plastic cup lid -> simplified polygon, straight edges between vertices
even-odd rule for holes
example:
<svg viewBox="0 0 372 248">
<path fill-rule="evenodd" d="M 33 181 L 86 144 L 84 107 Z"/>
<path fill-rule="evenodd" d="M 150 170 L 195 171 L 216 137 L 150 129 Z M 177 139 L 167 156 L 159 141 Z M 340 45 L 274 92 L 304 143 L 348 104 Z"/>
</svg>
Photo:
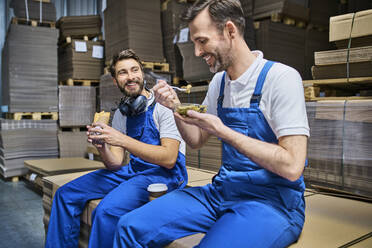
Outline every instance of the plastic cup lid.
<svg viewBox="0 0 372 248">
<path fill-rule="evenodd" d="M 160 192 L 167 191 L 168 189 L 167 185 L 162 183 L 157 183 L 153 184 L 150 184 L 147 188 L 148 191 L 151 192 Z"/>
</svg>

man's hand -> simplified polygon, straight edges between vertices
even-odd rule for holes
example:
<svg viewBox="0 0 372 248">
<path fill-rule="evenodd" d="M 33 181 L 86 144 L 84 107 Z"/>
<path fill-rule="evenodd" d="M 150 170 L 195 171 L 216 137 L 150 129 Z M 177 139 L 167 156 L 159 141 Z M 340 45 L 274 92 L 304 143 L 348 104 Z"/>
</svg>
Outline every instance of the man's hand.
<svg viewBox="0 0 372 248">
<path fill-rule="evenodd" d="M 175 91 L 163 80 L 159 80 L 157 84 L 153 87 L 153 89 L 155 96 L 155 100 L 159 103 L 168 108 L 174 111 L 175 107 L 180 104 L 180 101 Z"/>
<path fill-rule="evenodd" d="M 179 119 L 188 124 L 197 126 L 208 133 L 213 135 L 218 136 L 218 132 L 225 126 L 219 117 L 210 114 L 202 113 L 192 110 L 188 110 L 187 112 L 187 116 L 185 117 L 179 114 L 180 113 L 175 113 L 175 118 Z"/>
<path fill-rule="evenodd" d="M 120 146 L 125 138 L 123 134 L 119 131 L 105 124 L 101 123 L 93 123 L 92 126 L 87 126 L 88 129 L 87 134 L 88 138 L 88 142 L 92 143 L 96 146 L 100 148 L 107 144 L 114 146 Z"/>
</svg>

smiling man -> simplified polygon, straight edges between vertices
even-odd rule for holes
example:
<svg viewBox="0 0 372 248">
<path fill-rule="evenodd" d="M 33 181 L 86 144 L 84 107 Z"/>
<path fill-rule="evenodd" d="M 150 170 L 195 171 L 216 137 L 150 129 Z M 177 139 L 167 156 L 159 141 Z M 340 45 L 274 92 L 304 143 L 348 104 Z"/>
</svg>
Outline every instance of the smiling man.
<svg viewBox="0 0 372 248">
<path fill-rule="evenodd" d="M 177 190 L 122 217 L 119 221 L 115 236 L 114 247 L 161 247 L 176 239 L 199 232 L 207 233 L 196 247 L 211 248 L 282 247 L 286 247 L 297 240 L 302 230 L 305 218 L 304 213 L 305 206 L 303 194 L 305 187 L 302 175 L 306 159 L 307 139 L 309 132 L 301 77 L 296 70 L 283 64 L 266 60 L 261 51 L 251 51 L 244 40 L 244 19 L 239 0 L 198 0 L 188 11 L 185 18 L 188 24 L 191 38 L 195 46 L 195 55 L 202 57 L 209 66 L 211 71 L 216 73 L 211 82 L 203 104 L 208 106 L 207 114 L 189 110 L 186 118 L 174 112 L 178 129 L 188 145 L 193 148 L 201 148 L 211 134 L 222 140 L 222 165 L 212 183 L 204 186 Z M 158 102 L 173 110 L 180 102 L 175 92 L 164 82 L 160 82 L 153 88 Z"/>
<path fill-rule="evenodd" d="M 185 165 L 185 145 L 177 129 L 172 111 L 165 107 L 155 102 L 153 92 L 145 88 L 143 69 L 140 60 L 131 49 L 122 51 L 114 56 L 110 69 L 114 82 L 124 95 L 123 99 L 114 115 L 112 127 L 101 123 L 94 123 L 88 127 L 88 141 L 93 143 L 97 148 L 104 163 L 107 168 L 87 174 L 59 188 L 54 196 L 46 243 L 45 247 L 78 247 L 80 216 L 87 201 L 95 199 L 103 198 L 93 213 L 92 218 L 92 225 L 89 242 L 89 247 L 112 247 L 115 227 L 120 217 L 148 202 L 149 196 L 147 190 L 148 185 L 155 183 L 165 183 L 168 187 L 168 191 L 184 187 L 187 182 L 187 175 Z M 125 150 L 130 152 L 130 163 L 123 165 Z"/>
</svg>

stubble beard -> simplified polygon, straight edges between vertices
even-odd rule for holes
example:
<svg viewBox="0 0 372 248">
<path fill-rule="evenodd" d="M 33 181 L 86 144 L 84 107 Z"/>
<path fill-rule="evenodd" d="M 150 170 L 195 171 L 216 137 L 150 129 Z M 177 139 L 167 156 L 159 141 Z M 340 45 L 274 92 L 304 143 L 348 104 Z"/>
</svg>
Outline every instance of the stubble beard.
<svg viewBox="0 0 372 248">
<path fill-rule="evenodd" d="M 134 82 L 139 85 L 139 89 L 136 91 L 127 91 L 125 88 L 126 84 L 129 83 L 129 82 L 126 82 L 124 86 L 119 86 L 120 91 L 127 97 L 135 98 L 136 97 L 140 95 L 141 94 L 144 87 L 144 83 L 142 80 L 142 82 L 138 80 L 132 80 L 134 81 L 130 81 L 130 82 Z"/>
</svg>

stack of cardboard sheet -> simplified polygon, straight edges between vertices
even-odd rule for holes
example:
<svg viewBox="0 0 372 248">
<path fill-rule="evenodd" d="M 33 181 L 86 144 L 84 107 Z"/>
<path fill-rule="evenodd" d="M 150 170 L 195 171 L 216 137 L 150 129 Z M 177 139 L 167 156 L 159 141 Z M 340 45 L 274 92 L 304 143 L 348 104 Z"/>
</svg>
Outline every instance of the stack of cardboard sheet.
<svg viewBox="0 0 372 248">
<path fill-rule="evenodd" d="M 205 99 L 208 88 L 208 86 L 197 86 L 195 87 L 191 87 L 189 95 L 188 93 L 182 92 L 177 93 L 181 103 L 190 103 L 201 104 L 203 101 Z"/>
<path fill-rule="evenodd" d="M 68 37 L 79 39 L 83 38 L 85 36 L 89 38 L 93 38 L 99 36 L 101 33 L 101 29 L 102 23 L 100 15 L 88 15 L 86 16 L 64 16 L 59 19 L 56 24 L 60 31 L 60 40 L 64 41 Z"/>
<path fill-rule="evenodd" d="M 163 62 L 164 58 L 161 30 L 160 11 L 160 0 L 138 0 L 134 1 L 128 0 L 109 0 L 107 3 L 107 7 L 104 12 L 105 24 L 106 60 L 107 61 L 111 60 L 113 55 L 122 49 L 130 48 L 135 50 L 135 51 L 142 61 L 158 62 Z"/>
<path fill-rule="evenodd" d="M 165 1 L 162 7 L 161 18 L 162 16 L 162 23 L 163 45 L 165 57 L 170 66 L 170 70 L 174 72 L 177 77 L 182 77 L 182 59 L 179 51 L 177 46 L 175 45 L 175 41 L 179 38 L 177 35 L 180 29 L 181 25 L 181 17 L 184 11 L 188 8 L 190 4 L 186 2 L 180 2 L 176 0 Z"/>
<path fill-rule="evenodd" d="M 76 40 L 72 40 L 72 42 L 66 45 L 59 47 L 58 52 L 58 81 L 65 81 L 68 79 L 84 79 L 99 80 L 99 79 L 103 72 L 104 62 L 104 41 L 92 41 Z"/>
<path fill-rule="evenodd" d="M 210 71 L 209 67 L 205 61 L 200 57 L 196 57 L 194 51 L 194 44 L 190 41 L 186 41 L 188 42 L 178 42 L 177 45 L 180 51 L 183 61 L 183 77 L 186 81 L 193 82 L 208 81 L 212 79 L 213 75 Z"/>
<path fill-rule="evenodd" d="M 280 23 L 276 23 L 269 20 L 265 20 L 258 23 L 256 35 L 256 42 L 257 48 L 263 52 L 264 58 L 280 62 L 295 68 L 301 75 L 303 79 L 311 79 L 311 67 L 314 62 L 314 52 L 316 51 L 329 49 L 333 46 L 327 42 L 328 37 L 328 33 L 310 29 L 305 29 Z"/>
<path fill-rule="evenodd" d="M 254 1 L 252 0 L 240 0 L 241 4 L 244 14 L 244 16 L 249 17 L 251 17 L 253 13 L 253 5 Z"/>
<path fill-rule="evenodd" d="M 100 110 L 102 111 L 111 112 L 110 117 L 110 124 L 113 117 L 113 115 L 120 102 L 120 101 L 123 96 L 123 94 L 119 89 L 114 83 L 111 74 L 105 74 L 101 76 L 100 81 L 99 89 L 100 93 Z"/>
<path fill-rule="evenodd" d="M 257 30 L 256 31 L 256 40 L 257 48 L 263 52 L 264 58 L 280 62 L 293 67 L 303 76 L 305 75 L 305 33 L 306 33 L 304 29 L 293 26 L 286 25 L 282 23 L 274 23 L 269 20 L 265 20 L 260 22 Z"/>
<path fill-rule="evenodd" d="M 309 164 L 304 173 L 305 179 L 312 184 L 345 191 L 354 194 L 372 197 L 372 157 L 371 153 L 372 145 L 372 100 L 339 100 L 337 101 L 328 101 L 306 102 L 311 135 L 308 147 L 308 156 Z"/>
<path fill-rule="evenodd" d="M 85 157 L 88 143 L 87 140 L 86 132 L 84 131 L 59 131 L 58 134 L 59 151 L 59 155 L 61 158 L 66 157 Z"/>
<path fill-rule="evenodd" d="M 58 30 L 50 28 L 10 24 L 5 44 L 3 49 L 2 64 L 2 105 L 8 105 L 9 112 L 42 112 L 57 111 L 58 100 L 57 95 L 57 48 Z"/>
<path fill-rule="evenodd" d="M 24 1 L 26 0 L 12 0 L 10 3 L 10 8 L 13 8 L 14 12 L 14 15 L 19 18 L 27 18 L 35 20 L 53 21 L 53 23 L 56 19 L 56 9 L 53 2 L 38 1 L 32 0 Z M 40 13 L 41 11 L 41 15 L 40 17 Z"/>
<path fill-rule="evenodd" d="M 372 46 L 372 32 L 370 26 L 372 22 L 372 9 L 354 13 L 331 17 L 330 22 L 329 41 L 334 42 L 339 49 L 334 51 L 329 51 L 317 52 L 315 55 L 315 66 L 312 67 L 312 74 L 314 79 L 328 79 L 354 77 L 372 77 L 372 57 L 370 56 L 370 46 Z M 347 48 L 350 42 L 352 49 L 348 52 Z M 318 58 L 328 57 L 327 60 Z M 368 50 L 369 52 L 363 53 Z"/>
<path fill-rule="evenodd" d="M 217 172 L 222 164 L 221 159 L 222 161 L 222 146 L 221 141 L 214 136 L 211 136 L 201 149 L 192 149 L 189 147 L 187 147 L 186 152 L 186 162 L 187 166 L 194 167 L 206 170 L 213 171 Z"/>
<path fill-rule="evenodd" d="M 59 124 L 61 127 L 84 126 L 92 123 L 94 115 L 96 111 L 96 91 L 95 87 L 85 86 L 59 86 Z"/>
<path fill-rule="evenodd" d="M 308 4 L 310 12 L 309 23 L 317 27 L 323 28 L 327 28 L 329 25 L 329 18 L 338 14 L 339 8 L 339 1 L 334 1 L 312 0 L 308 0 Z"/>
<path fill-rule="evenodd" d="M 0 135 L 0 173 L 5 177 L 19 176 L 24 174 L 28 171 L 24 166 L 24 160 L 28 159 L 44 157 L 58 157 L 57 130 L 57 125 L 56 121 L 50 120 L 14 120 L 0 119 L 1 130 Z"/>
<path fill-rule="evenodd" d="M 90 172 L 89 170 L 84 172 L 79 172 L 53 176 L 48 176 L 43 178 L 43 203 L 44 215 L 43 220 L 46 233 L 47 232 L 52 203 L 52 200 L 57 189 L 63 185 L 73 180 Z M 92 213 L 102 199 L 98 199 L 96 200 L 92 200 L 88 202 L 81 216 L 80 228 L 79 247 L 88 247 L 88 243 L 91 225 L 92 225 L 91 219 Z M 215 173 L 209 171 L 192 168 L 187 168 L 188 176 L 188 182 L 187 186 L 202 186 L 212 182 L 211 180 Z"/>
<path fill-rule="evenodd" d="M 51 176 L 69 173 L 78 172 L 89 171 L 104 168 L 104 166 L 102 162 L 90 160 L 84 158 L 78 157 L 71 157 L 69 158 L 40 159 L 25 160 L 24 162 L 25 166 L 29 169 L 29 171 L 26 177 L 31 181 L 35 182 L 36 185 L 41 188 L 43 187 L 42 178 L 46 176 Z"/>
<path fill-rule="evenodd" d="M 253 16 L 254 20 L 258 20 L 263 19 L 270 17 L 275 14 L 292 18 L 306 22 L 309 20 L 309 10 L 306 4 L 306 0 L 296 0 L 298 1 L 292 0 L 262 0 L 258 1 L 255 1 L 254 4 Z"/>
</svg>

